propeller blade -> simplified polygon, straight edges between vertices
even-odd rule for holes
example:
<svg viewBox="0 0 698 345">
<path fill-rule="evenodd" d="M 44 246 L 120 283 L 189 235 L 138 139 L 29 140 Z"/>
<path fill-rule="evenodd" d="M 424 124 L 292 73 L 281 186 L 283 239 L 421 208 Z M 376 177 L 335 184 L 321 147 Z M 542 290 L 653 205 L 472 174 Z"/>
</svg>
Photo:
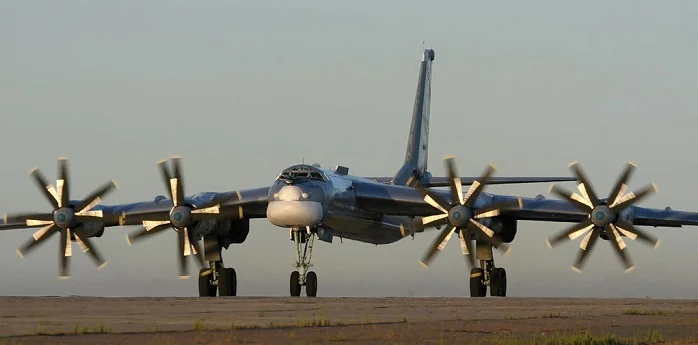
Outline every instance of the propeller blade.
<svg viewBox="0 0 698 345">
<path fill-rule="evenodd" d="M 500 202 L 495 203 L 488 206 L 477 209 L 474 214 L 474 218 L 478 219 L 481 218 L 485 218 L 494 217 L 500 215 L 503 211 L 519 209 L 523 206 L 521 197 L 516 199 L 508 200 Z"/>
<path fill-rule="evenodd" d="M 22 258 L 38 245 L 45 241 L 51 236 L 58 231 L 59 227 L 54 224 L 51 224 L 35 232 L 33 237 L 28 241 L 19 249 L 17 249 L 17 254 Z"/>
<path fill-rule="evenodd" d="M 564 231 L 555 237 L 551 239 L 546 239 L 546 243 L 550 249 L 551 248 L 563 241 L 568 240 L 572 240 L 577 238 L 592 229 L 594 225 L 591 219 L 587 218 L 586 220 L 580 223 L 574 224 Z"/>
<path fill-rule="evenodd" d="M 194 237 L 193 233 L 190 231 L 188 231 L 189 238 L 189 242 L 191 246 L 193 249 L 193 253 L 196 260 L 199 264 L 200 267 L 204 267 L 205 265 L 203 253 L 202 249 L 198 241 Z"/>
<path fill-rule="evenodd" d="M 580 246 L 580 250 L 576 261 L 572 268 L 580 273 L 586 259 L 593 248 L 599 237 L 602 229 L 595 226 L 592 231 L 585 238 Z"/>
<path fill-rule="evenodd" d="M 183 179 L 181 171 L 181 157 L 175 156 L 171 159 L 173 167 L 173 178 L 176 182 L 174 188 L 176 194 L 173 200 L 175 206 L 182 205 L 184 202 L 184 196 Z"/>
<path fill-rule="evenodd" d="M 645 198 L 650 194 L 657 192 L 657 187 L 653 182 L 651 184 L 645 187 L 638 191 L 629 193 L 619 199 L 618 202 L 614 206 L 610 207 L 611 211 L 617 214 L 632 204 L 636 203 Z"/>
<path fill-rule="evenodd" d="M 459 238 L 462 252 L 471 270 L 475 267 L 475 259 L 473 250 L 471 240 L 466 238 L 467 234 L 466 234 L 464 229 L 459 229 Z"/>
<path fill-rule="evenodd" d="M 424 200 L 433 207 L 447 214 L 450 207 L 450 203 L 445 200 L 439 195 L 433 191 L 422 186 L 418 184 L 415 188 L 424 196 Z"/>
<path fill-rule="evenodd" d="M 69 191 L 68 168 L 68 162 L 67 158 L 59 158 L 58 162 L 59 164 L 59 178 L 56 185 L 59 197 L 59 207 L 66 207 L 69 205 L 70 197 Z"/>
<path fill-rule="evenodd" d="M 469 189 L 464 197 L 464 204 L 474 208 L 474 203 L 484 188 L 485 185 L 489 182 L 490 178 L 497 169 L 490 163 L 483 173 L 480 178 L 475 181 L 471 185 Z"/>
<path fill-rule="evenodd" d="M 423 217 L 422 220 L 422 225 L 428 225 L 432 223 L 435 223 L 431 226 L 437 226 L 442 225 L 448 223 L 447 216 L 448 218 L 448 214 L 444 213 L 445 214 L 440 214 L 429 216 Z M 441 220 L 441 222 L 437 221 Z"/>
<path fill-rule="evenodd" d="M 591 202 L 580 195 L 576 193 L 570 192 L 557 186 L 554 183 L 551 187 L 549 192 L 555 194 L 568 201 L 578 208 L 583 211 L 590 212 L 593 210 L 593 206 Z"/>
<path fill-rule="evenodd" d="M 458 174 L 454 161 L 453 156 L 448 156 L 444 161 L 448 175 L 450 183 L 451 199 L 454 203 L 457 201 L 460 205 L 464 205 L 464 197 L 463 197 L 461 180 Z"/>
<path fill-rule="evenodd" d="M 495 234 L 495 232 L 488 227 L 481 223 L 473 219 L 470 219 L 470 223 L 468 223 L 468 227 L 472 230 L 479 232 L 485 235 L 484 239 L 494 247 L 505 255 L 508 255 L 511 249 L 508 245 L 504 244 L 500 237 Z"/>
<path fill-rule="evenodd" d="M 98 269 L 104 268 L 107 264 L 107 262 L 101 255 L 90 239 L 86 236 L 78 229 L 78 230 L 74 232 L 76 237 L 84 246 L 86 250 L 83 250 L 88 254 L 98 267 Z"/>
<path fill-rule="evenodd" d="M 443 229 L 437 237 L 432 243 L 428 251 L 424 256 L 420 262 L 423 266 L 427 267 L 433 259 L 437 252 L 443 250 L 443 246 L 441 246 L 442 242 L 448 237 L 449 237 L 456 228 L 452 226 L 448 226 Z"/>
<path fill-rule="evenodd" d="M 179 279 L 189 279 L 188 271 L 187 262 L 185 254 L 186 247 L 185 246 L 185 236 L 184 231 L 177 231 L 178 239 L 178 255 L 177 253 L 179 264 Z"/>
<path fill-rule="evenodd" d="M 160 169 L 162 177 L 165 183 L 166 189 L 167 190 L 171 200 L 174 202 L 175 199 L 172 187 L 171 182 L 172 177 L 169 171 L 169 169 L 167 165 L 168 160 L 167 159 L 163 159 L 158 162 L 158 165 Z"/>
<path fill-rule="evenodd" d="M 76 213 L 79 213 L 85 210 L 89 210 L 96 206 L 96 205 L 100 203 L 102 197 L 109 193 L 113 189 L 118 187 L 115 181 L 112 180 L 104 184 L 82 200 L 75 208 Z"/>
<path fill-rule="evenodd" d="M 126 235 L 126 240 L 129 245 L 142 239 L 154 235 L 172 227 L 171 223 L 167 222 L 169 223 L 160 224 L 151 228 L 146 227 L 142 227 L 137 231 Z"/>
<path fill-rule="evenodd" d="M 34 226 L 38 225 L 42 226 L 45 225 L 52 224 L 54 220 L 52 213 L 16 213 L 12 214 L 6 214 L 4 222 L 7 224 L 20 223 L 24 223 L 30 226 Z"/>
<path fill-rule="evenodd" d="M 629 178 L 630 178 L 636 166 L 633 162 L 628 162 L 624 171 L 619 177 L 607 199 L 607 204 L 612 206 L 616 204 L 618 200 L 625 192 L 627 190 Z"/>
<path fill-rule="evenodd" d="M 69 270 L 68 265 L 69 261 L 69 257 L 72 256 L 72 251 L 69 234 L 70 230 L 66 229 L 59 232 L 61 240 L 59 243 L 60 265 L 60 274 L 59 279 L 69 279 Z"/>
<path fill-rule="evenodd" d="M 618 230 L 622 232 L 626 236 L 634 240 L 637 238 L 651 245 L 656 249 L 659 245 L 660 241 L 656 238 L 641 230 L 630 223 L 618 221 L 615 226 Z"/>
<path fill-rule="evenodd" d="M 593 207 L 599 205 L 599 200 L 589 180 L 577 162 L 575 161 L 570 164 L 571 169 L 578 179 L 581 184 L 583 185 L 589 200 Z"/>
<path fill-rule="evenodd" d="M 47 181 L 43 175 L 38 168 L 35 168 L 30 171 L 30 174 L 41 191 L 42 191 L 53 207 L 54 209 L 58 209 L 60 207 L 55 190 Z"/>
<path fill-rule="evenodd" d="M 625 268 L 625 272 L 627 273 L 631 271 L 635 268 L 630 259 L 625 249 L 627 248 L 618 231 L 617 232 L 615 228 L 612 223 L 610 226 L 606 228 L 606 231 L 610 230 L 611 234 L 608 236 L 611 238 L 612 246 L 622 262 Z"/>
</svg>

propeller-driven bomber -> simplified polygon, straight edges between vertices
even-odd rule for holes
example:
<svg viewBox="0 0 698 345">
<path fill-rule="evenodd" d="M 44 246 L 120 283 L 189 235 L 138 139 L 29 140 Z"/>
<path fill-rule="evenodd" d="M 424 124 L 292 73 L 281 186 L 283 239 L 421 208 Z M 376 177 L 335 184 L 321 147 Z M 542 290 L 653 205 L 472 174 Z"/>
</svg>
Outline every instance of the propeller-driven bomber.
<svg viewBox="0 0 698 345">
<path fill-rule="evenodd" d="M 584 236 L 574 268 L 579 271 L 599 238 L 609 241 L 627 271 L 633 269 L 623 237 L 633 240 L 637 239 L 656 247 L 660 242 L 637 226 L 680 227 L 684 225 L 698 225 L 698 213 L 640 207 L 635 204 L 657 190 L 654 183 L 636 192 L 626 193 L 629 179 L 636 165 L 629 163 L 606 199 L 600 199 L 577 162 L 570 165 L 574 177 L 494 177 L 495 166 L 489 165 L 480 177 L 462 177 L 458 175 L 453 157 L 445 158 L 447 177 L 434 177 L 427 169 L 428 138 L 433 50 L 425 49 L 422 56 L 412 119 L 404 163 L 393 177 L 363 177 L 349 175 L 347 167 L 324 169 L 317 165 L 300 164 L 284 169 L 270 186 L 227 192 L 204 192 L 186 196 L 180 159 L 176 157 L 158 163 L 168 196 L 158 196 L 152 201 L 102 206 L 101 199 L 117 186 L 112 180 L 80 200 L 71 199 L 67 159 L 59 159 L 59 176 L 55 186 L 48 183 L 37 168 L 29 173 L 52 206 L 51 212 L 8 214 L 0 225 L 0 229 L 40 228 L 17 252 L 22 257 L 55 234 L 60 234 L 60 279 L 69 277 L 68 260 L 72 255 L 71 242 L 76 241 L 85 253 L 101 268 L 107 264 L 90 238 L 101 236 L 108 227 L 136 225 L 141 228 L 125 237 L 130 245 L 172 228 L 177 234 L 177 248 L 180 278 L 188 277 L 188 257 L 192 256 L 200 266 L 198 278 L 199 296 L 235 296 L 237 292 L 237 276 L 234 268 L 224 266 L 221 252 L 232 244 L 244 243 L 250 231 L 250 219 L 265 218 L 275 226 L 287 229 L 296 249 L 295 270 L 291 272 L 289 289 L 291 296 L 300 296 L 303 286 L 307 296 L 316 296 L 318 287 L 317 273 L 309 271 L 315 239 L 331 243 L 335 237 L 373 244 L 389 244 L 432 228 L 441 230 L 419 263 L 428 266 L 437 253 L 443 250 L 454 233 L 458 235 L 462 251 L 470 268 L 470 293 L 472 297 L 484 297 L 489 286 L 491 296 L 506 296 L 507 284 L 505 268 L 495 266 L 493 248 L 506 254 L 516 235 L 519 221 L 549 221 L 575 223 L 558 235 L 546 241 L 549 247 Z M 566 191 L 553 184 L 551 191 L 565 200 L 549 200 L 540 195 L 533 198 L 492 194 L 484 191 L 486 185 L 553 182 L 577 181 L 580 194 Z"/>
</svg>

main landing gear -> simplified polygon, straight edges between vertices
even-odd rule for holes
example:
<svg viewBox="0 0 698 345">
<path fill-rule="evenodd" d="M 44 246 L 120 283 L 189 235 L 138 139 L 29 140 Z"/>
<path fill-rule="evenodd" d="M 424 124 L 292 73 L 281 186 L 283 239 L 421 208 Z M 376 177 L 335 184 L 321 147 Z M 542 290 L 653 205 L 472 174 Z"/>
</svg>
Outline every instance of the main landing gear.
<svg viewBox="0 0 698 345">
<path fill-rule="evenodd" d="M 290 229 L 290 239 L 295 242 L 296 250 L 296 261 L 294 265 L 295 269 L 290 276 L 290 296 L 300 296 L 302 287 L 305 286 L 306 294 L 309 297 L 316 297 L 318 284 L 316 272 L 307 270 L 312 267 L 311 260 L 313 246 L 316 234 L 312 232 L 310 227 L 306 227 L 305 229 L 295 228 Z"/>
<path fill-rule="evenodd" d="M 216 236 L 206 236 L 204 239 L 204 247 L 205 259 L 209 264 L 209 268 L 202 268 L 199 273 L 198 279 L 199 297 L 215 297 L 217 292 L 219 296 L 237 296 L 237 280 L 235 268 L 226 268 L 224 266 L 221 254 L 221 246 Z"/>
<path fill-rule="evenodd" d="M 507 280 L 505 268 L 495 267 L 491 245 L 476 243 L 476 254 L 480 264 L 480 268 L 472 268 L 470 275 L 470 291 L 471 297 L 485 297 L 487 293 L 487 286 L 490 286 L 490 295 L 493 296 L 505 297 L 507 292 Z"/>
</svg>

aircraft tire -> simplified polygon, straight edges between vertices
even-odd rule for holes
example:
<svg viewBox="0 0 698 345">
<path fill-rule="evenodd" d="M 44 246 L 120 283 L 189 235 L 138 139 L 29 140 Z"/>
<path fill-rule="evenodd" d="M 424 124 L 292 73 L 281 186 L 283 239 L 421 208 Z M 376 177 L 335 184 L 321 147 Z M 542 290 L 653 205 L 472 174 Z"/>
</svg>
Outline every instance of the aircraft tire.
<svg viewBox="0 0 698 345">
<path fill-rule="evenodd" d="M 506 297 L 507 281 L 506 272 L 504 268 L 493 268 L 491 273 L 490 294 L 491 296 Z"/>
<path fill-rule="evenodd" d="M 236 296 L 237 285 L 236 272 L 233 268 L 221 268 L 219 276 L 219 283 L 218 287 L 219 289 L 219 296 Z"/>
<path fill-rule="evenodd" d="M 211 275 L 202 276 L 203 272 L 207 271 L 209 269 L 202 268 L 198 277 L 199 297 L 216 297 L 216 291 L 217 287 L 211 284 L 211 280 L 210 279 Z"/>
<path fill-rule="evenodd" d="M 480 268 L 474 268 L 471 270 L 470 283 L 470 291 L 471 297 L 485 297 L 487 292 L 487 286 L 482 284 L 482 279 L 485 272 Z"/>
<path fill-rule="evenodd" d="M 298 271 L 294 271 L 291 273 L 290 280 L 290 295 L 295 297 L 296 296 L 300 296 L 301 292 L 301 286 L 299 282 L 300 274 Z"/>
<path fill-rule="evenodd" d="M 309 297 L 316 297 L 317 295 L 317 289 L 318 285 L 317 276 L 315 272 L 311 271 L 307 273 L 306 280 L 306 295 Z"/>
</svg>

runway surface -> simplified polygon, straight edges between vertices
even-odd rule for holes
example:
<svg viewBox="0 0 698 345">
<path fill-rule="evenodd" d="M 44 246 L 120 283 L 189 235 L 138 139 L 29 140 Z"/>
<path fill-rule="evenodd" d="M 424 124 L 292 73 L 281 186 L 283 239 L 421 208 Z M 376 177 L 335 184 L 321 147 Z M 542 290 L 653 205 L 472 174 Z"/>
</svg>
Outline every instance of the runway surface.
<svg viewBox="0 0 698 345">
<path fill-rule="evenodd" d="M 263 297 L 191 298 L 109 298 L 87 297 L 1 297 L 0 302 L 0 344 L 228 344 L 232 343 L 263 344 L 529 344 L 571 344 L 586 337 L 604 340 L 609 344 L 657 343 L 698 344 L 698 300 L 613 299 L 535 298 L 484 298 L 478 299 L 458 297 L 430 298 L 270 298 Z"/>
</svg>

